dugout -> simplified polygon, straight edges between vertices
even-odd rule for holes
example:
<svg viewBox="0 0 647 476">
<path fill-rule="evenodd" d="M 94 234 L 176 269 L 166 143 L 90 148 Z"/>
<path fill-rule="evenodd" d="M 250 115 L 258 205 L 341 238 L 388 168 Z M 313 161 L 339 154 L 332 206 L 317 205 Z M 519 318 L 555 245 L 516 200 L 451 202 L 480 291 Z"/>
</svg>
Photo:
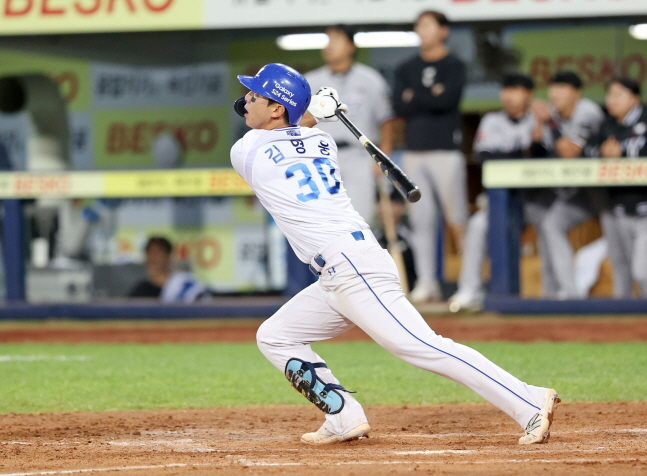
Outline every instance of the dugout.
<svg viewBox="0 0 647 476">
<path fill-rule="evenodd" d="M 183 168 L 227 167 L 229 146 L 245 129 L 229 106 L 241 93 L 234 79 L 237 72 L 252 73 L 269 60 L 289 63 L 304 71 L 321 65 L 317 50 L 285 51 L 275 45 L 276 36 L 290 32 L 321 31 L 323 25 L 345 21 L 369 30 L 398 30 L 408 27 L 423 3 L 405 7 L 393 0 L 366 13 L 359 2 L 343 2 L 345 14 L 343 20 L 331 7 L 313 16 L 311 5 L 304 1 L 291 6 L 292 17 L 268 15 L 271 2 L 240 2 L 216 13 L 215 0 L 184 1 L 182 14 L 178 14 L 179 2 L 97 2 L 97 11 L 83 13 L 63 1 L 55 13 L 45 2 L 31 2 L 28 9 L 5 9 L 2 19 L 4 27 L 0 42 L 0 76 L 11 78 L 36 72 L 54 79 L 64 100 L 69 128 L 69 170 L 157 169 L 160 163 Z M 606 0 L 580 7 L 584 0 L 542 2 L 506 2 L 505 8 L 491 0 L 476 0 L 446 5 L 447 14 L 456 21 L 449 46 L 469 64 L 470 79 L 463 103 L 465 152 L 470 158 L 470 143 L 482 114 L 498 107 L 496 78 L 504 71 L 516 68 L 531 72 L 539 84 L 539 96 L 545 94 L 545 81 L 557 68 L 572 67 L 586 76 L 585 96 L 601 102 L 604 81 L 617 69 L 646 83 L 647 65 L 643 44 L 627 35 L 627 26 L 645 19 L 647 8 L 637 2 L 622 5 Z M 253 266 L 263 266 L 263 242 L 273 230 L 258 231 L 264 219 L 242 198 L 224 212 L 216 206 L 207 215 L 223 221 L 243 208 L 239 234 L 234 236 L 254 236 L 239 253 L 247 257 L 240 266 L 257 275 Z M 25 116 L 14 112 L 0 116 L 0 139 L 12 153 L 19 170 L 26 170 Z M 415 47 L 367 48 L 360 50 L 358 60 L 375 66 L 389 79 L 396 64 L 416 51 Z M 154 139 L 161 130 L 172 132 L 186 150 L 180 162 L 172 156 L 166 162 L 155 155 Z M 537 256 L 522 256 L 521 296 L 537 296 Z M 179 71 L 170 96 L 160 99 L 146 73 L 164 74 Z M 455 281 L 461 261 L 448 240 L 444 249 L 444 267 L 439 271 L 448 283 Z M 164 210 L 170 223 L 182 226 L 203 226 L 206 221 L 191 221 L 190 205 Z M 230 281 L 223 287 L 223 292 L 241 289 L 267 291 L 268 276 L 264 283 Z M 481 188 L 481 166 L 469 163 L 469 189 L 472 200 Z M 594 224 L 573 234 L 576 247 L 594 238 L 599 233 Z M 209 91 L 208 100 L 190 95 L 192 90 Z M 608 280 L 600 283 L 599 295 L 609 294 Z M 278 0 L 272 6 L 282 12 L 288 5 Z M 224 248 L 233 240 L 219 239 L 219 245 Z M 62 126 L 65 120 L 48 122 Z M 214 255 L 206 254 L 203 261 L 209 261 Z"/>
</svg>

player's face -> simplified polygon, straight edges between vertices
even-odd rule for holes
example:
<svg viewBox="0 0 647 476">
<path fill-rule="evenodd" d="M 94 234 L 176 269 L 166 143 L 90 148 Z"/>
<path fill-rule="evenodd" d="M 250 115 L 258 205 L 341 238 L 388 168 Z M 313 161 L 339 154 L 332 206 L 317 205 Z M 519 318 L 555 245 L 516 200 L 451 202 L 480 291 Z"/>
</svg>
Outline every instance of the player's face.
<svg viewBox="0 0 647 476">
<path fill-rule="evenodd" d="M 522 117 L 528 109 L 532 95 L 531 91 L 521 86 L 515 86 L 513 87 L 506 87 L 501 90 L 500 94 L 500 98 L 503 108 L 510 117 L 515 118 Z"/>
<path fill-rule="evenodd" d="M 448 27 L 441 26 L 433 16 L 429 15 L 423 15 L 415 24 L 414 30 L 421 40 L 421 48 L 436 46 L 443 43 L 448 35 L 449 31 Z"/>
<path fill-rule="evenodd" d="M 162 246 L 152 243 L 146 251 L 146 257 L 145 264 L 148 271 L 152 273 L 169 271 L 170 265 L 170 256 Z"/>
<path fill-rule="evenodd" d="M 328 29 L 326 33 L 329 39 L 328 45 L 322 50 L 322 56 L 326 63 L 332 63 L 351 59 L 356 50 L 356 47 L 345 34 L 338 30 L 334 29 Z"/>
<path fill-rule="evenodd" d="M 249 91 L 245 97 L 246 102 L 245 109 L 247 112 L 244 117 L 245 117 L 247 126 L 253 129 L 263 129 L 271 120 L 273 108 L 269 106 L 269 99 L 256 93 Z"/>
<path fill-rule="evenodd" d="M 640 98 L 632 93 L 631 91 L 619 83 L 614 82 L 609 85 L 605 98 L 605 101 L 608 112 L 612 116 L 618 121 L 622 121 L 625 117 L 633 108 L 639 104 Z"/>
<path fill-rule="evenodd" d="M 560 83 L 556 83 L 549 86 L 548 93 L 549 101 L 557 111 L 561 113 L 572 110 L 576 102 L 579 100 L 580 96 L 579 90 L 569 84 Z"/>
</svg>

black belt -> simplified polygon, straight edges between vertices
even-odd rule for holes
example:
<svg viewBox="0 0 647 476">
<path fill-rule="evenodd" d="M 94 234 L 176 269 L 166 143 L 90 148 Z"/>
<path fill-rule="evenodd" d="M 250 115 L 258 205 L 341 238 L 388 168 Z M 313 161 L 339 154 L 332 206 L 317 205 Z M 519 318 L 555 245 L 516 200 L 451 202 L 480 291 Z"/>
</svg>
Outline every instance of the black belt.
<svg viewBox="0 0 647 476">
<path fill-rule="evenodd" d="M 314 257 L 315 262 L 322 270 L 326 263 L 326 262 L 322 255 L 319 254 Z M 356 231 L 351 233 L 351 234 L 356 241 L 366 240 L 362 231 Z M 315 275 L 321 275 L 321 272 L 316 270 L 310 263 L 309 266 L 309 270 Z"/>
</svg>

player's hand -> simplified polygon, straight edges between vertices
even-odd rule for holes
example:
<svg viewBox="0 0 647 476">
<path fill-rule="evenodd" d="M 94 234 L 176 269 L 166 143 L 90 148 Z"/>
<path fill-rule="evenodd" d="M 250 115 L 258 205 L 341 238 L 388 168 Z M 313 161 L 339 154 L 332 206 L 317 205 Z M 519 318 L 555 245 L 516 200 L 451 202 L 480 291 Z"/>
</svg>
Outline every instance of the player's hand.
<svg viewBox="0 0 647 476">
<path fill-rule="evenodd" d="M 618 158 L 622 156 L 622 148 L 616 138 L 612 136 L 607 139 L 601 146 L 600 151 L 602 157 L 609 158 Z"/>
<path fill-rule="evenodd" d="M 537 122 L 544 123 L 551 119 L 551 113 L 547 103 L 544 101 L 539 99 L 535 99 L 531 104 L 530 109 L 531 113 L 536 117 Z"/>
<path fill-rule="evenodd" d="M 338 121 L 339 118 L 334 114 L 337 109 L 341 109 L 344 113 L 348 113 L 348 106 L 342 103 L 337 92 L 334 88 L 322 87 L 312 98 L 308 111 L 315 119 L 317 123 L 322 122 L 333 122 Z"/>
</svg>

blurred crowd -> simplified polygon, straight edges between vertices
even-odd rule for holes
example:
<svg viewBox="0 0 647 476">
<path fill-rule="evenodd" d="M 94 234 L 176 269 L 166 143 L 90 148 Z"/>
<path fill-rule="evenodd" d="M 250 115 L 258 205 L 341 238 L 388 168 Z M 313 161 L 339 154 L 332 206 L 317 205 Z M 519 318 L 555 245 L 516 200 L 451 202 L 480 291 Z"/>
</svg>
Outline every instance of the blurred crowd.
<svg viewBox="0 0 647 476">
<path fill-rule="evenodd" d="M 350 108 L 350 117 L 369 138 L 380 138 L 380 147 L 388 154 L 394 149 L 394 119 L 404 120 L 402 165 L 406 173 L 421 187 L 423 199 L 407 206 L 406 215 L 401 199 L 389 207 L 408 269 L 401 274 L 412 287 L 409 297 L 414 304 L 448 299 L 452 311 L 481 308 L 485 294 L 482 269 L 487 253 L 487 233 L 489 224 L 487 196 L 481 194 L 476 201 L 476 211 L 470 217 L 467 188 L 467 162 L 462 150 L 472 150 L 475 163 L 495 159 L 574 158 L 633 158 L 647 156 L 647 111 L 642 107 L 640 83 L 622 76 L 608 82 L 603 106 L 582 96 L 583 81 L 574 71 L 557 71 L 550 80 L 547 101 L 533 98 L 534 82 L 530 76 L 513 71 L 499 79 L 501 110 L 483 115 L 471 148 L 463 143 L 460 103 L 466 81 L 466 66 L 445 46 L 451 27 L 445 15 L 436 11 L 424 11 L 415 20 L 414 29 L 421 41 L 418 53 L 397 67 L 391 90 L 378 71 L 355 61 L 356 48 L 353 42 L 353 31 L 341 24 L 326 29 L 330 41 L 321 54 L 326 64 L 306 76 L 314 91 L 323 86 L 335 87 Z M 549 299 L 585 299 L 590 288 L 580 274 L 593 274 L 607 255 L 612 262 L 614 297 L 647 296 L 647 187 L 562 188 L 516 190 L 522 204 L 524 221 L 534 228 L 541 262 L 542 296 Z M 397 196 L 381 193 L 377 210 L 374 199 L 381 178 L 360 146 L 340 123 L 322 125 L 337 141 L 344 183 L 354 205 L 387 245 L 387 230 L 382 230 L 383 206 Z M 439 261 L 440 238 L 447 235 L 462 262 L 457 292 L 444 298 Z M 592 246 L 583 266 L 577 266 L 568 231 L 592 218 L 598 219 L 604 235 Z M 446 233 L 439 232 L 441 222 Z"/>
</svg>

